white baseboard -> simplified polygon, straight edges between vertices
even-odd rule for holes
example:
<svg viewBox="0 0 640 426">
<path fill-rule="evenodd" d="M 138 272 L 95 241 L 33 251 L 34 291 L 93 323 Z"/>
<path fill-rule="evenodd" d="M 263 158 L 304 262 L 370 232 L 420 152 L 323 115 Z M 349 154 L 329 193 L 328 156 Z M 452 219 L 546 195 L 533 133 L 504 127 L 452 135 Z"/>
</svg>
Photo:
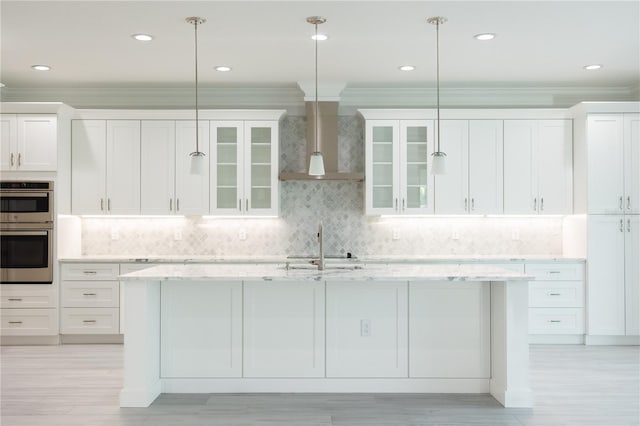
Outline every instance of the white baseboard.
<svg viewBox="0 0 640 426">
<path fill-rule="evenodd" d="M 124 341 L 124 335 L 120 334 L 105 334 L 101 335 L 81 334 L 66 334 L 64 335 L 60 335 L 62 345 L 63 344 L 122 344 Z"/>
<path fill-rule="evenodd" d="M 568 344 L 583 345 L 585 342 L 585 335 L 549 335 L 529 334 L 529 344 Z"/>
<path fill-rule="evenodd" d="M 5 346 L 22 345 L 56 345 L 60 344 L 60 335 L 55 335 L 53 336 L 4 336 L 0 337 L 0 345 Z"/>
<path fill-rule="evenodd" d="M 589 335 L 585 335 L 585 344 L 588 345 L 640 345 L 640 336 L 609 336 Z"/>
</svg>

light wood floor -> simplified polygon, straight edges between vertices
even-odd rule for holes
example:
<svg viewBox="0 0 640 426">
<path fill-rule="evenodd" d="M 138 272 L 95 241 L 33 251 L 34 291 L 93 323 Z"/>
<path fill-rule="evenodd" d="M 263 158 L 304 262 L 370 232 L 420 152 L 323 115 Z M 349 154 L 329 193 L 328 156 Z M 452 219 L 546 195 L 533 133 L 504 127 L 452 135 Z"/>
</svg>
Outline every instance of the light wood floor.
<svg viewBox="0 0 640 426">
<path fill-rule="evenodd" d="M 531 376 L 535 399 L 535 409 L 504 409 L 489 395 L 399 394 L 284 394 L 186 395 L 182 394 L 162 395 L 151 407 L 144 409 L 122 409 L 118 407 L 118 396 L 122 379 L 122 345 L 63 345 L 61 346 L 1 347 L 1 426 L 106 426 L 125 425 L 184 426 L 217 425 L 231 426 L 250 425 L 270 426 L 299 425 L 531 425 L 593 425 L 604 426 L 623 425 L 636 426 L 640 424 L 640 347 L 531 346 Z"/>
</svg>

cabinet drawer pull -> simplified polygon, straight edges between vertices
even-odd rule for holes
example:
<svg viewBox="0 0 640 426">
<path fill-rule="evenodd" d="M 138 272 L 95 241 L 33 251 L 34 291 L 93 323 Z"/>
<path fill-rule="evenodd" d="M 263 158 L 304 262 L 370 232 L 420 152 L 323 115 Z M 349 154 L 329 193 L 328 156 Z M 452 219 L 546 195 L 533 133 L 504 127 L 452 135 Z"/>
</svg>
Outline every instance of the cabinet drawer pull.
<svg viewBox="0 0 640 426">
<path fill-rule="evenodd" d="M 619 209 L 622 210 L 623 210 L 623 196 L 620 196 L 619 199 Z"/>
<path fill-rule="evenodd" d="M 630 196 L 627 196 L 627 209 L 630 210 L 631 210 L 631 201 Z"/>
<path fill-rule="evenodd" d="M 20 298 L 8 298 L 9 301 L 21 301 L 24 299 Z"/>
<path fill-rule="evenodd" d="M 561 320 L 550 320 L 547 322 L 552 323 L 561 323 Z"/>
<path fill-rule="evenodd" d="M 549 293 L 549 296 L 559 296 L 562 294 L 560 293 Z"/>
<path fill-rule="evenodd" d="M 562 272 L 560 271 L 549 271 L 550 274 L 559 274 Z"/>
<path fill-rule="evenodd" d="M 96 320 L 83 320 L 83 323 L 96 323 Z"/>
<path fill-rule="evenodd" d="M 94 293 L 83 293 L 83 296 L 95 296 L 98 294 Z"/>
<path fill-rule="evenodd" d="M 20 321 L 10 321 L 7 323 L 12 324 L 21 324 L 24 322 Z"/>
<path fill-rule="evenodd" d="M 94 271 L 87 270 L 83 271 L 83 273 L 89 275 L 93 275 L 97 274 L 97 271 Z"/>
</svg>

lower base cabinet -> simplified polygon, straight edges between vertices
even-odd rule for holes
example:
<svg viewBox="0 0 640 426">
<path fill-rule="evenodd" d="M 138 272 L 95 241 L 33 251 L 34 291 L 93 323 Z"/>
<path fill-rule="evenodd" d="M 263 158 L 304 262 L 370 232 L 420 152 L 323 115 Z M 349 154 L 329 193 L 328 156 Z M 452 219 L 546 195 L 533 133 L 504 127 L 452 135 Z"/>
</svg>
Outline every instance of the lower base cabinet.
<svg viewBox="0 0 640 426">
<path fill-rule="evenodd" d="M 294 377 L 325 377 L 324 345 L 325 339 L 324 315 L 325 301 L 325 282 L 244 282 L 244 339 L 243 343 L 244 355 L 244 377 L 256 378 L 261 377 L 279 378 Z"/>
<path fill-rule="evenodd" d="M 161 309 L 162 313 L 161 328 L 161 376 L 169 378 L 190 377 L 242 377 L 242 282 L 202 282 L 163 282 L 161 289 Z"/>
<path fill-rule="evenodd" d="M 407 347 L 408 337 L 407 312 L 407 282 L 327 282 L 326 287 L 326 329 L 327 377 L 366 377 L 373 378 L 408 377 Z"/>
<path fill-rule="evenodd" d="M 53 285 L 39 284 L 2 284 L 0 295 L 0 336 L 54 336 L 58 334 L 58 313 L 56 299 L 57 294 Z"/>
<path fill-rule="evenodd" d="M 410 282 L 409 290 L 409 376 L 413 378 L 487 378 L 491 377 L 490 362 L 490 287 L 488 283 L 466 282 L 440 282 L 416 283 Z"/>
</svg>

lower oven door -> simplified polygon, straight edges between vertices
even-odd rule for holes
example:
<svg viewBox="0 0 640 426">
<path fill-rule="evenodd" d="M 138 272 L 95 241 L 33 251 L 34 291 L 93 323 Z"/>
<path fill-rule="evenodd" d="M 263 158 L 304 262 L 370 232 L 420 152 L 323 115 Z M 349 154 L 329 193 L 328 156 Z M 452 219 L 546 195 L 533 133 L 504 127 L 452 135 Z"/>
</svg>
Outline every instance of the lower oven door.
<svg viewBox="0 0 640 426">
<path fill-rule="evenodd" d="M 49 284 L 53 283 L 52 229 L 9 229 L 3 228 L 0 232 L 0 281 L 4 284 Z"/>
</svg>

